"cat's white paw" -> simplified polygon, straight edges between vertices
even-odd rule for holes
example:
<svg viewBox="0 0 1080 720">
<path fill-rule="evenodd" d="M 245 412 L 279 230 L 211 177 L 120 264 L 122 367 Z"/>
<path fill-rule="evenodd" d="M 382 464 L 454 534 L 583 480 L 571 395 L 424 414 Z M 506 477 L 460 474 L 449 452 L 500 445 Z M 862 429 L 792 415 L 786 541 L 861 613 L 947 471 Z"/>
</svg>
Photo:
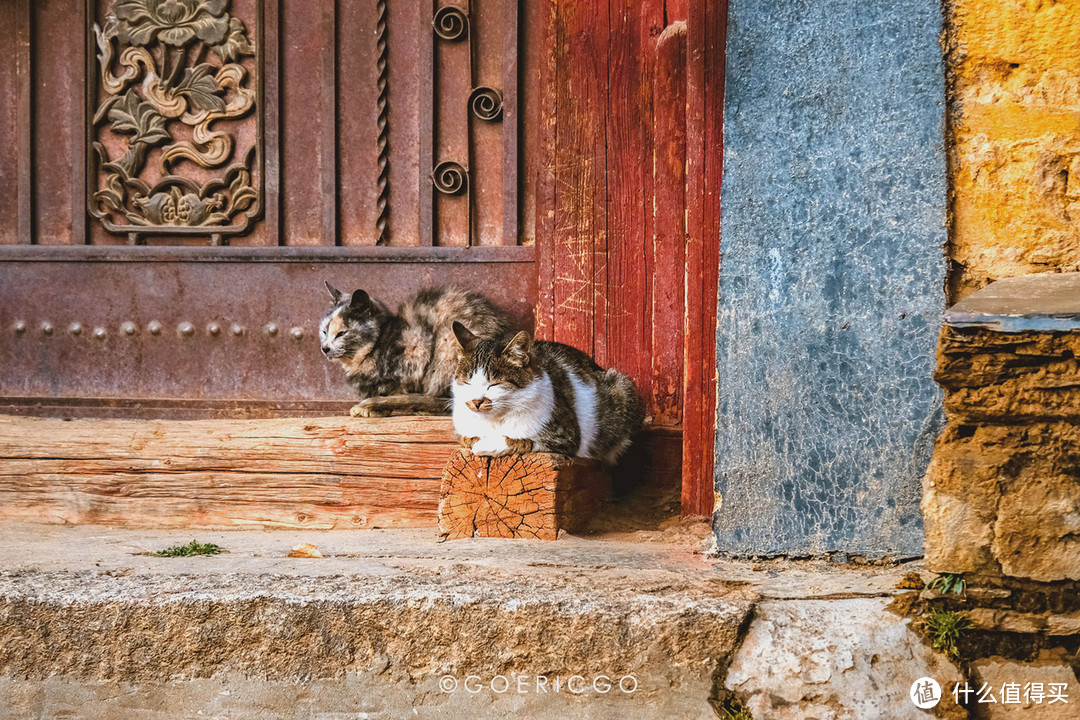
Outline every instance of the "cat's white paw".
<svg viewBox="0 0 1080 720">
<path fill-rule="evenodd" d="M 473 443 L 471 450 L 473 454 L 477 455 L 497 457 L 508 453 L 509 449 L 504 436 L 496 436 L 492 437 L 482 437 Z"/>
</svg>

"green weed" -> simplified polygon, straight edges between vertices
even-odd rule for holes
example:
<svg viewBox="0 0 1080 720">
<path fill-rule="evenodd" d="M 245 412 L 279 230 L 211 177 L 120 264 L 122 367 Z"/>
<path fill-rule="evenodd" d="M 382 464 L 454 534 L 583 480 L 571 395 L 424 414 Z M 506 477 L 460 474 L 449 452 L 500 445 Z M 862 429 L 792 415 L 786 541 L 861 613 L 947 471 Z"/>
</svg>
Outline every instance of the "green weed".
<svg viewBox="0 0 1080 720">
<path fill-rule="evenodd" d="M 720 704 L 716 714 L 723 720 L 753 720 L 752 714 L 742 704 L 734 695 L 731 695 Z"/>
<path fill-rule="evenodd" d="M 183 557 L 216 555 L 225 552 L 223 548 L 213 543 L 199 543 L 194 540 L 185 545 L 177 545 L 149 554 L 155 557 Z"/>
<path fill-rule="evenodd" d="M 925 628 L 931 639 L 931 644 L 934 649 L 944 653 L 951 659 L 957 659 L 959 654 L 958 644 L 963 634 L 973 627 L 969 618 L 962 612 L 934 609 L 922 621 Z"/>
<path fill-rule="evenodd" d="M 933 579 L 927 586 L 928 589 L 934 590 L 943 595 L 951 593 L 959 595 L 963 594 L 966 587 L 966 583 L 962 576 L 957 574 L 945 573 Z"/>
</svg>

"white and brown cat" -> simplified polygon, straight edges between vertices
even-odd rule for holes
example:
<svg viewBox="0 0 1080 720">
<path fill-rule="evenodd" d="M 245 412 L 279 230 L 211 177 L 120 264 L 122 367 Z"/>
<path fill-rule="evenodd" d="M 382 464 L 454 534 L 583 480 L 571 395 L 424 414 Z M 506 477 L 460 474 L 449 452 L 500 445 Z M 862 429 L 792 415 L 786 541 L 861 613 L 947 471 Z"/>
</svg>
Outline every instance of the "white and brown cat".
<svg viewBox="0 0 1080 720">
<path fill-rule="evenodd" d="M 631 379 L 613 369 L 603 370 L 584 352 L 557 342 L 535 341 L 524 331 L 509 340 L 479 337 L 457 321 L 452 328 L 463 352 L 452 384 L 454 425 L 464 447 L 479 455 L 497 456 L 534 452 L 547 452 L 594 459 L 613 466 L 628 449 L 644 420 L 644 405 Z"/>
</svg>

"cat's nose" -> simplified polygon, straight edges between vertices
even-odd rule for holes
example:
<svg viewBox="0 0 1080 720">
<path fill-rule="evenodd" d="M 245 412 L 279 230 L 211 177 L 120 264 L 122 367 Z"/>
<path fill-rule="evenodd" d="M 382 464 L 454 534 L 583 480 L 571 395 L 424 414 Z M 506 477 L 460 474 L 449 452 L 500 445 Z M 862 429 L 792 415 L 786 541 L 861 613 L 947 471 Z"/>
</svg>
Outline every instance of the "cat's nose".
<svg viewBox="0 0 1080 720">
<path fill-rule="evenodd" d="M 332 349 L 328 346 L 322 346 L 321 349 L 324 354 L 329 354 L 330 350 Z"/>
<path fill-rule="evenodd" d="M 466 402 L 466 406 L 471 410 L 477 412 L 485 412 L 491 409 L 491 401 L 485 397 L 483 398 L 470 400 Z"/>
</svg>

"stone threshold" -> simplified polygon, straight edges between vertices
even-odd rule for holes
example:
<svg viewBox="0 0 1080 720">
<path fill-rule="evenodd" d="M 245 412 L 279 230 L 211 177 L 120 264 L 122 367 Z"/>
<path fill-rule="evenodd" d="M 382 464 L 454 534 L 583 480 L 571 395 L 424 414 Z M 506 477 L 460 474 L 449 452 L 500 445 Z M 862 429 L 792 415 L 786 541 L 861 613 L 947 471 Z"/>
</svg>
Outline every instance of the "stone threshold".
<svg viewBox="0 0 1080 720">
<path fill-rule="evenodd" d="M 777 695 L 768 678 L 752 668 L 763 659 L 803 675 L 808 661 L 834 678 L 814 688 L 817 702 L 881 707 L 880 717 L 904 717 L 911 672 L 951 672 L 923 646 L 904 620 L 884 609 L 900 579 L 920 565 L 845 567 L 823 561 L 748 563 L 714 560 L 700 553 L 702 530 L 680 521 L 665 531 L 562 538 L 555 542 L 475 538 L 439 543 L 436 529 L 338 531 L 146 531 L 97 526 L 64 527 L 9 523 L 0 532 L 0 718 L 181 718 L 502 717 L 716 717 L 710 701 L 735 688 L 750 702 L 772 702 Z M 635 692 L 568 692 L 565 683 L 573 676 L 633 678 Z M 229 552 L 211 557 L 157 558 L 145 553 L 192 540 L 219 544 Z M 298 543 L 315 544 L 323 558 L 286 558 Z M 471 676 L 498 686 L 472 694 L 461 685 Z M 824 650 L 796 654 L 779 647 L 760 653 L 778 642 L 795 648 L 823 643 Z M 497 692 L 500 676 L 523 684 L 527 692 Z M 537 676 L 562 683 L 560 692 L 537 690 Z M 459 683 L 452 693 L 439 683 Z"/>
<path fill-rule="evenodd" d="M 960 301 L 945 312 L 945 323 L 957 328 L 979 327 L 1000 332 L 1074 332 L 1080 329 L 1080 273 L 1054 273 L 1050 272 L 1003 278 L 997 280 Z"/>
</svg>

